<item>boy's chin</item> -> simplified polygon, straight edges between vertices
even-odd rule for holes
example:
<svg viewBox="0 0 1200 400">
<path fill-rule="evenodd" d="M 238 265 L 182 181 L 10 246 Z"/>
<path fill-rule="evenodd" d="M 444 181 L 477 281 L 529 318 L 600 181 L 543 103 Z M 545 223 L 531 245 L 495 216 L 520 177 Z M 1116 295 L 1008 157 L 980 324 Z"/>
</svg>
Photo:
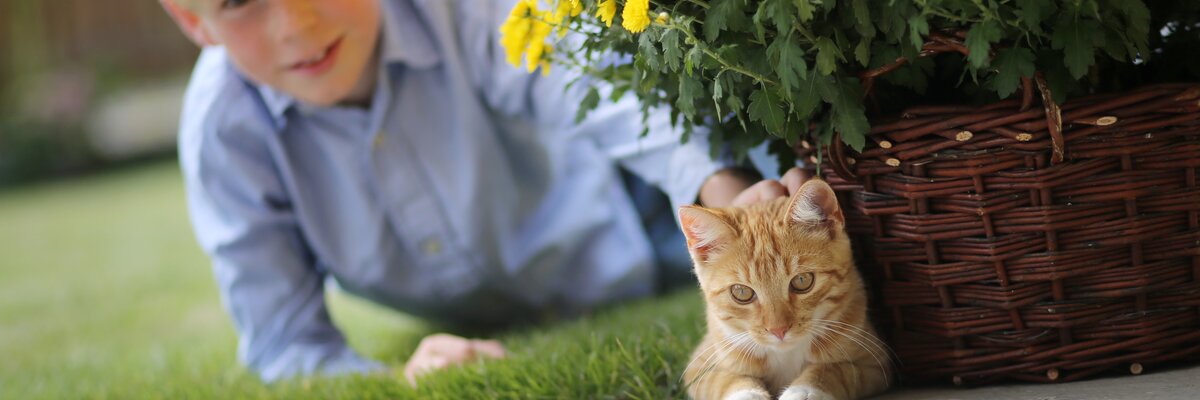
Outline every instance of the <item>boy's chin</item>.
<svg viewBox="0 0 1200 400">
<path fill-rule="evenodd" d="M 299 89 L 287 91 L 296 99 L 305 104 L 318 107 L 329 107 L 339 105 L 364 105 L 369 103 L 372 94 L 367 91 L 362 91 L 365 93 L 359 93 L 355 90 L 342 88 L 317 88 L 310 85 Z"/>
<path fill-rule="evenodd" d="M 341 104 L 346 104 L 353 103 L 349 95 L 341 92 L 325 92 L 303 91 L 293 91 L 293 97 L 305 104 L 317 107 L 329 107 Z"/>
</svg>

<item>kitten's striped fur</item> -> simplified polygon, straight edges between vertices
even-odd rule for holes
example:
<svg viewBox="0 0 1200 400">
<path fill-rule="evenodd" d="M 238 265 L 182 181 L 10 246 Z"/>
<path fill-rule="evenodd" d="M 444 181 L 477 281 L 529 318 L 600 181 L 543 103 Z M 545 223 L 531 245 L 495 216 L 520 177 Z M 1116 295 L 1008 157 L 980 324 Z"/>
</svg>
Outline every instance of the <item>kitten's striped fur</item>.
<svg viewBox="0 0 1200 400">
<path fill-rule="evenodd" d="M 844 231 L 844 218 L 831 188 L 824 181 L 814 180 L 805 183 L 794 196 L 743 208 L 713 209 L 691 206 L 680 209 L 680 217 L 706 304 L 708 331 L 682 376 L 691 397 L 698 399 L 857 399 L 881 392 L 889 386 L 890 360 L 887 348 L 877 337 L 866 316 L 867 301 L 861 279 L 853 263 L 850 242 Z M 753 299 L 741 305 L 730 290 L 733 285 L 743 285 L 754 290 Z M 793 277 L 812 272 L 812 282 L 807 291 L 793 290 Z"/>
</svg>

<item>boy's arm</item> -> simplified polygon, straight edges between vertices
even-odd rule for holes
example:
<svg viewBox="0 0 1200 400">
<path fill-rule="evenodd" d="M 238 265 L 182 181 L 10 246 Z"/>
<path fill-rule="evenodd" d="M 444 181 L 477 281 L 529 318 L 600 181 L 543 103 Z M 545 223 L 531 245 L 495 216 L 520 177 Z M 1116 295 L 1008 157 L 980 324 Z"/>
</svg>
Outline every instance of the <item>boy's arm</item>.
<svg viewBox="0 0 1200 400">
<path fill-rule="evenodd" d="M 271 172 L 240 158 L 232 148 L 225 154 L 203 154 L 210 159 L 200 161 L 200 165 L 186 166 L 188 201 L 196 234 L 202 246 L 212 257 L 215 278 L 225 306 L 233 319 L 239 335 L 238 357 L 266 381 L 297 375 L 320 373 L 364 372 L 383 368 L 377 364 L 358 357 L 346 344 L 342 335 L 332 324 L 326 308 L 324 293 L 324 276 L 314 269 L 312 256 L 307 250 L 293 216 L 281 198 L 270 190 Z"/>
<path fill-rule="evenodd" d="M 226 84 L 219 77 L 225 63 L 218 52 L 205 51 L 198 64 L 184 104 L 179 149 L 191 219 L 200 245 L 212 258 L 215 278 L 225 306 L 232 318 L 239 335 L 238 358 L 267 381 L 300 374 L 381 370 L 381 365 L 360 358 L 347 346 L 343 337 L 330 321 L 324 299 L 324 276 L 314 268 L 314 257 L 308 250 L 266 147 L 261 130 L 270 129 L 268 125 L 255 123 L 254 105 L 230 95 L 229 87 L 240 88 L 240 83 Z"/>
<path fill-rule="evenodd" d="M 213 154 L 196 166 L 186 167 L 188 199 L 195 231 L 202 246 L 212 257 L 215 278 L 225 306 L 233 319 L 239 335 L 238 357 L 266 381 L 297 375 L 324 373 L 364 372 L 381 369 L 380 365 L 360 358 L 347 345 L 342 335 L 332 324 L 326 308 L 324 293 L 324 276 L 316 271 L 293 216 L 279 196 L 263 186 L 271 180 L 271 172 L 242 159 L 231 149 L 225 154 Z"/>
</svg>

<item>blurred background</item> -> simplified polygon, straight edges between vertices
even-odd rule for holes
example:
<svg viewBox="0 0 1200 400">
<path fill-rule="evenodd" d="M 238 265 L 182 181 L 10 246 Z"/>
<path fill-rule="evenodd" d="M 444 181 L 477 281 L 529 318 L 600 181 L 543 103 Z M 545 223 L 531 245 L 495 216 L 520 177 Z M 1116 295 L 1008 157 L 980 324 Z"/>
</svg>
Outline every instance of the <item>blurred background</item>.
<svg viewBox="0 0 1200 400">
<path fill-rule="evenodd" d="M 182 92 L 198 49 L 177 31 L 156 0 L 53 0 L 3 0 L 0 4 L 0 190 L 16 185 L 46 178 L 74 175 L 105 168 L 111 164 L 172 154 Z"/>
<path fill-rule="evenodd" d="M 183 91 L 198 49 L 181 34 L 155 0 L 0 0 L 0 399 L 59 398 L 224 398 L 221 388 L 240 387 L 245 398 L 266 396 L 265 387 L 235 362 L 236 338 L 213 281 L 208 261 L 193 239 L 175 153 L 175 141 Z M 378 359 L 403 360 L 426 328 L 416 321 L 333 292 L 329 304 L 354 347 Z"/>
</svg>

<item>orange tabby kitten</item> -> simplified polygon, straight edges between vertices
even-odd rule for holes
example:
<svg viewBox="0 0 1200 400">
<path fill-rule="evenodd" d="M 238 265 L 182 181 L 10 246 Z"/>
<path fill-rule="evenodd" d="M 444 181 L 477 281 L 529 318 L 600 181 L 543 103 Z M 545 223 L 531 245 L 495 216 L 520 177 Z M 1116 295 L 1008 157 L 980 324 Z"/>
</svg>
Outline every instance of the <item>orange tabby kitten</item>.
<svg viewBox="0 0 1200 400">
<path fill-rule="evenodd" d="M 876 337 L 866 315 L 867 302 L 862 281 L 853 263 L 850 242 L 844 231 L 844 217 L 829 184 L 814 179 L 804 184 L 794 196 L 743 208 L 711 209 L 691 205 L 680 209 L 680 218 L 706 305 L 708 331 L 683 374 L 690 395 L 697 399 L 770 399 L 777 393 L 780 399 L 856 399 L 881 392 L 887 388 L 890 362 L 885 346 Z"/>
</svg>

